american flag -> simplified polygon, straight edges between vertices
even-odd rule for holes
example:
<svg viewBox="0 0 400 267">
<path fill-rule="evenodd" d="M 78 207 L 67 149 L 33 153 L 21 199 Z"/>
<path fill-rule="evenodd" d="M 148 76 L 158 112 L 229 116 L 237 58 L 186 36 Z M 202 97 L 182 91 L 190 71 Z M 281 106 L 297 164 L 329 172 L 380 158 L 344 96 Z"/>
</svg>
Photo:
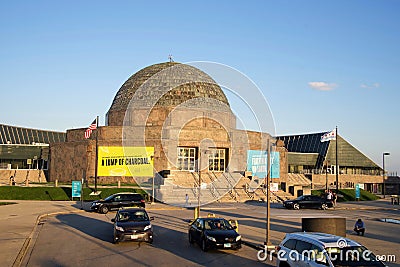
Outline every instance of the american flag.
<svg viewBox="0 0 400 267">
<path fill-rule="evenodd" d="M 97 123 L 96 118 L 90 125 L 85 132 L 85 138 L 88 139 L 90 137 L 93 130 L 96 130 L 97 126 Z"/>
</svg>

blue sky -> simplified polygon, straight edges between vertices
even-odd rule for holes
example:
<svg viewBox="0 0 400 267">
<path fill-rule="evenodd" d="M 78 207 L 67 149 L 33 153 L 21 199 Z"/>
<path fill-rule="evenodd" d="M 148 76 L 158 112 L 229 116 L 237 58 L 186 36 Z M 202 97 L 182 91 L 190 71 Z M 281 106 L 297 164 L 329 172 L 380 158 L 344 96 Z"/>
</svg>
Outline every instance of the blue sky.
<svg viewBox="0 0 400 267">
<path fill-rule="evenodd" d="M 156 63 L 167 61 L 170 53 L 178 62 L 211 61 L 228 65 L 242 72 L 255 82 L 265 95 L 274 116 L 277 134 L 295 134 L 330 130 L 338 126 L 339 134 L 380 165 L 382 161 L 382 152 L 391 152 L 385 162 L 388 170 L 400 172 L 399 120 L 398 115 L 400 72 L 400 2 L 395 0 L 375 1 L 254 1 L 250 2 L 216 1 L 36 1 L 3 1 L 0 5 L 0 88 L 1 92 L 0 123 L 20 126 L 63 131 L 70 128 L 85 127 L 99 114 L 102 122 L 116 92 L 129 76 L 144 67 Z"/>
</svg>

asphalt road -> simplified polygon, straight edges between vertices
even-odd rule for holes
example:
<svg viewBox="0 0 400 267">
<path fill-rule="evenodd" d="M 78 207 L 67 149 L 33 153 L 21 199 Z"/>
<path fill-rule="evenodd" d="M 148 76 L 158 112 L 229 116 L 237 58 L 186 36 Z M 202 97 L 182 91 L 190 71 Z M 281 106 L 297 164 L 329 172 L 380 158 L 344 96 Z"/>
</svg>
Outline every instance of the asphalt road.
<svg viewBox="0 0 400 267">
<path fill-rule="evenodd" d="M 114 211 L 106 215 L 88 212 L 55 215 L 47 217 L 40 222 L 30 248 L 24 259 L 22 266 L 108 266 L 112 265 L 147 266 L 262 266 L 274 265 L 275 261 L 258 262 L 257 257 L 257 250 L 246 246 L 237 251 L 231 250 L 202 252 L 198 245 L 190 245 L 187 238 L 187 221 L 193 217 L 193 211 L 184 209 L 164 209 L 156 210 L 148 209 L 149 216 L 155 216 L 154 224 L 154 243 L 150 245 L 145 243 L 130 242 L 122 243 L 116 245 L 112 243 L 112 224 L 110 220 L 114 215 Z M 378 221 L 382 218 L 400 219 L 400 214 L 398 210 L 382 209 L 378 206 L 372 209 L 341 209 L 324 211 L 320 210 L 287 210 L 275 205 L 271 210 L 271 242 L 277 246 L 287 232 L 301 231 L 301 217 L 345 217 L 347 222 L 347 237 L 361 243 L 378 255 L 391 257 L 387 265 L 395 267 L 400 266 L 400 225 Z M 237 219 L 239 223 L 239 232 L 245 240 L 254 244 L 262 244 L 265 239 L 265 220 L 266 214 L 265 203 L 236 204 L 214 205 L 202 209 L 203 216 L 210 212 L 229 219 Z M 365 237 L 354 235 L 351 230 L 357 218 L 361 218 L 366 222 L 367 230 Z"/>
<path fill-rule="evenodd" d="M 37 239 L 33 248 L 26 257 L 24 265 L 31 266 L 139 266 L 256 266 L 265 266 L 265 264 L 257 261 L 256 251 L 250 247 L 244 246 L 239 250 L 231 250 L 203 252 L 197 244 L 190 245 L 187 238 L 187 219 L 191 218 L 192 212 L 185 210 L 162 210 L 149 212 L 149 216 L 155 216 L 154 227 L 154 241 L 152 245 L 142 242 L 124 242 L 117 244 L 112 244 L 112 237 L 113 227 L 110 221 L 115 212 L 105 215 L 94 213 L 64 214 L 49 217 L 41 222 Z"/>
</svg>

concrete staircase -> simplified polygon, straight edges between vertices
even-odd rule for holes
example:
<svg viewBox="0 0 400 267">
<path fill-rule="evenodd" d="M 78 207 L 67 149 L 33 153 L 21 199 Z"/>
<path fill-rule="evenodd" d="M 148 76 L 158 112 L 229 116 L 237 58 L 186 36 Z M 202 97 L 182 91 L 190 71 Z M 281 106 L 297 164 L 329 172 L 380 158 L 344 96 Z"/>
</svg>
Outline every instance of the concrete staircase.
<svg viewBox="0 0 400 267">
<path fill-rule="evenodd" d="M 239 193 L 236 190 L 236 186 L 243 177 L 240 173 L 217 173 L 210 172 L 206 173 L 201 173 L 201 181 L 209 181 L 209 183 L 202 182 L 200 192 L 200 204 L 202 205 L 218 201 L 226 197 L 230 199 L 230 201 L 239 201 L 238 198 Z M 197 173 L 192 173 L 187 178 L 188 181 L 186 185 L 177 185 L 173 178 L 173 175 L 168 175 L 168 178 L 164 178 L 162 183 L 155 191 L 155 196 L 157 200 L 171 205 L 194 207 L 198 205 L 199 186 L 198 185 L 199 178 Z M 186 193 L 189 198 L 188 204 L 186 204 Z"/>
<path fill-rule="evenodd" d="M 271 192 L 271 197 L 273 197 L 275 202 L 278 203 L 283 203 L 283 201 L 294 199 L 296 198 L 296 197 L 287 192 L 286 192 L 282 190 L 278 190 L 277 192 Z"/>
<path fill-rule="evenodd" d="M 264 186 L 264 179 L 253 177 L 251 180 L 240 173 L 230 173 L 206 172 L 201 174 L 201 179 L 202 183 L 200 193 L 200 205 L 216 202 L 227 202 L 266 201 L 266 192 Z M 172 173 L 166 178 L 156 179 L 160 181 L 155 190 L 155 196 L 157 200 L 169 204 L 184 207 L 196 207 L 198 204 L 199 185 L 198 187 L 199 175 L 197 172 L 187 173 Z M 289 193 L 280 190 L 277 192 L 270 192 L 270 203 L 281 203 L 286 200 L 296 198 Z M 188 202 L 186 205 L 186 193 L 188 196 Z"/>
<path fill-rule="evenodd" d="M 24 184 L 25 186 L 27 179 L 29 183 L 35 182 L 33 183 L 46 183 L 47 181 L 46 175 L 44 171 L 42 170 L 37 170 L 33 169 L 29 170 L 23 169 L 0 169 L 0 185 L 10 185 L 10 177 L 13 176 L 16 183 L 16 184 L 20 185 Z"/>
</svg>

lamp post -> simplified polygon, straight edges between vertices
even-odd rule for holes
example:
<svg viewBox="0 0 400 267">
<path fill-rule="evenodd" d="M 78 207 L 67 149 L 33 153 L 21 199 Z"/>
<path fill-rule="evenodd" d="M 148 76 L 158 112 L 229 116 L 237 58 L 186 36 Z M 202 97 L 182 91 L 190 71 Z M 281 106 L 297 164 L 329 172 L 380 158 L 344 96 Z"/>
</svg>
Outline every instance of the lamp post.
<svg viewBox="0 0 400 267">
<path fill-rule="evenodd" d="M 201 185 L 202 181 L 201 176 L 202 165 L 201 164 L 202 160 L 201 159 L 203 153 L 205 157 L 206 156 L 208 152 L 208 149 L 204 149 L 199 151 L 198 168 L 197 167 L 198 173 L 198 192 L 197 207 L 195 210 L 195 218 L 201 217 L 200 216 L 201 196 Z"/>
<path fill-rule="evenodd" d="M 382 188 L 383 198 L 385 198 L 385 192 L 386 194 L 385 190 L 386 192 L 385 187 L 385 156 L 389 156 L 391 154 L 388 152 L 384 152 L 382 158 L 383 156 L 383 181 Z"/>
<path fill-rule="evenodd" d="M 201 191 L 201 172 L 200 159 L 199 157 L 199 161 L 198 176 L 198 195 L 197 212 L 197 217 L 200 217 L 200 213 L 201 199 L 201 195 L 200 197 Z"/>
<path fill-rule="evenodd" d="M 268 247 L 270 244 L 270 179 L 271 175 L 270 174 L 271 164 L 270 159 L 271 159 L 270 155 L 271 151 L 270 152 L 271 146 L 270 140 L 268 137 L 267 144 L 267 168 L 266 187 L 266 197 L 267 203 L 266 218 L 267 222 L 266 223 L 266 236 L 265 245 L 268 251 Z"/>
<path fill-rule="evenodd" d="M 328 165 L 329 161 L 326 159 L 325 158 L 325 162 L 324 162 L 326 166 L 326 179 L 325 183 L 326 181 L 326 187 L 325 185 L 326 189 L 326 193 L 328 190 Z"/>
</svg>

